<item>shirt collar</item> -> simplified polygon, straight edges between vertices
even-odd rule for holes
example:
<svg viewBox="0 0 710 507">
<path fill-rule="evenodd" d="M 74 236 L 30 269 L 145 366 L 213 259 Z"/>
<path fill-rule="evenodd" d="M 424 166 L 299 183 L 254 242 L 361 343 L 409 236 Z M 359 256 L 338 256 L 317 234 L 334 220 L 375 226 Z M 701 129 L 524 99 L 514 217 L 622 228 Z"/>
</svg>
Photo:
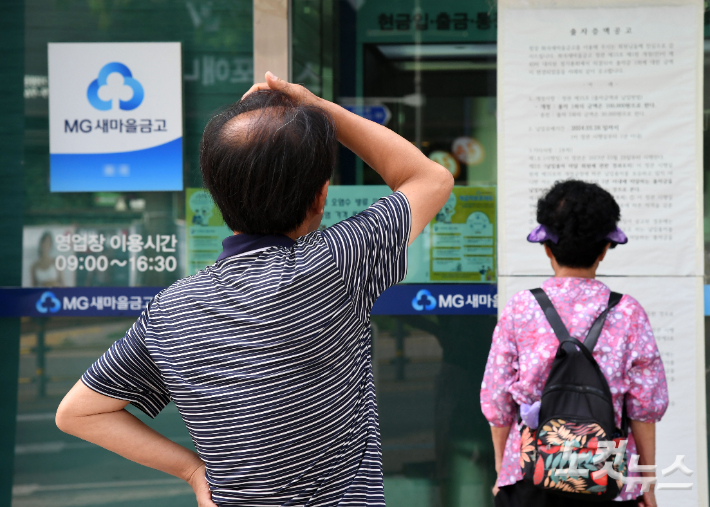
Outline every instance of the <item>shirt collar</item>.
<svg viewBox="0 0 710 507">
<path fill-rule="evenodd" d="M 560 291 L 570 292 L 579 291 L 585 292 L 588 296 L 594 293 L 602 293 L 610 290 L 604 283 L 596 279 L 571 277 L 553 277 L 546 280 L 542 285 L 543 289 L 552 291 L 551 294 Z"/>
<path fill-rule="evenodd" d="M 253 251 L 266 249 L 272 246 L 277 246 L 291 248 L 296 242 L 287 236 L 283 235 L 242 234 L 237 234 L 225 238 L 222 243 L 223 249 L 217 260 L 219 261 L 229 257 Z"/>
</svg>

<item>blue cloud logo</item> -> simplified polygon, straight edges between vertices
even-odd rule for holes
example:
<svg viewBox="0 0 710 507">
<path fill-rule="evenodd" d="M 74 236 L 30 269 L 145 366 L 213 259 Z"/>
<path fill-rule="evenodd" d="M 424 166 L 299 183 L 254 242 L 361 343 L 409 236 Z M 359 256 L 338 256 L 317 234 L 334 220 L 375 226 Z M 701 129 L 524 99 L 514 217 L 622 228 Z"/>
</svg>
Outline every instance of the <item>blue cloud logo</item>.
<svg viewBox="0 0 710 507">
<path fill-rule="evenodd" d="M 111 110 L 113 101 L 111 99 L 104 101 L 99 96 L 99 89 L 107 84 L 107 79 L 110 74 L 115 73 L 120 73 L 123 77 L 123 85 L 129 87 L 133 90 L 133 94 L 130 100 L 119 100 L 119 107 L 123 110 L 131 110 L 135 109 L 142 103 L 144 96 L 144 91 L 140 82 L 133 78 L 130 69 L 124 64 L 117 62 L 113 62 L 105 65 L 100 71 L 97 79 L 91 82 L 87 91 L 87 97 L 91 105 L 95 108 L 102 111 Z"/>
<path fill-rule="evenodd" d="M 431 310 L 436 307 L 436 300 L 428 290 L 424 289 L 418 291 L 416 295 L 412 301 L 412 306 L 416 311 Z"/>
<path fill-rule="evenodd" d="M 61 307 L 61 303 L 59 299 L 50 291 L 46 291 L 42 293 L 39 299 L 36 303 L 36 308 L 38 312 L 43 313 L 52 312 L 50 313 L 55 313 L 59 311 Z"/>
</svg>

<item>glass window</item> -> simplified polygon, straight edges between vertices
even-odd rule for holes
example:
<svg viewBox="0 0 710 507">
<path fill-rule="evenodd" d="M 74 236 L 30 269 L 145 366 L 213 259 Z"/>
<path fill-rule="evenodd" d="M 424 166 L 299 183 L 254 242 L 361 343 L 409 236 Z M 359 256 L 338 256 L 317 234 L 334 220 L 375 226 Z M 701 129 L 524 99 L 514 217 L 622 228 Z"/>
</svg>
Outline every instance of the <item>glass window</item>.
<svg viewBox="0 0 710 507">
<path fill-rule="evenodd" d="M 57 430 L 53 416 L 59 401 L 91 363 L 133 324 L 138 309 L 159 289 L 213 262 L 221 249 L 221 240 L 229 233 L 210 203 L 205 202 L 199 167 L 199 141 L 205 124 L 218 108 L 239 98 L 253 84 L 252 0 L 165 2 L 54 2 L 31 0 L 25 1 L 24 147 L 24 190 L 24 212 L 22 221 L 11 226 L 23 228 L 22 263 L 14 268 L 22 272 L 22 287 L 54 290 L 63 306 L 62 288 L 94 288 L 88 300 L 73 299 L 74 308 L 97 312 L 111 308 L 132 313 L 132 317 L 66 317 L 22 318 L 19 336 L 5 338 L 20 341 L 19 376 L 13 498 L 13 506 L 108 505 L 194 506 L 195 502 L 191 488 L 179 479 L 145 468 Z M 183 129 L 182 191 L 50 192 L 48 43 L 77 42 L 165 42 L 181 42 Z M 174 441 L 192 448 L 192 442 L 174 405 L 170 405 L 153 422 L 133 408 L 129 410 Z M 97 111 L 91 127 L 101 128 L 101 111 Z M 45 310 L 50 316 L 54 303 L 47 297 Z M 124 135 L 149 135 L 149 131 L 141 132 L 140 119 L 136 132 Z M 130 288 L 124 302 L 119 288 Z M 121 166 L 116 166 L 114 176 L 120 177 Z M 86 135 L 109 135 L 100 130 Z"/>
<path fill-rule="evenodd" d="M 333 62 L 333 100 L 352 111 L 387 126 L 420 148 L 425 154 L 451 170 L 457 183 L 449 203 L 409 249 L 408 275 L 398 295 L 407 301 L 404 310 L 413 313 L 409 302 L 421 287 L 429 287 L 437 308 L 412 315 L 389 314 L 382 297 L 373 314 L 373 363 L 381 429 L 386 500 L 389 506 L 428 506 L 492 505 L 491 491 L 495 476 L 489 426 L 480 409 L 479 392 L 496 317 L 495 305 L 467 305 L 465 297 L 459 301 L 464 310 L 458 315 L 441 315 L 438 294 L 468 294 L 495 285 L 496 85 L 495 9 L 489 4 L 451 1 L 442 3 L 406 1 L 370 2 L 333 1 L 334 19 L 321 14 L 329 10 L 328 2 L 294 1 L 292 10 L 293 30 L 292 65 L 294 80 L 305 84 L 313 92 L 330 99 L 321 83 L 326 82 L 330 67 L 318 72 L 320 62 Z M 336 222 L 389 192 L 380 175 L 343 147 L 327 204 L 324 226 Z M 332 33 L 334 24 L 339 43 L 318 45 L 306 35 Z M 314 70 L 299 78 L 305 68 Z"/>
<path fill-rule="evenodd" d="M 60 432 L 53 422 L 58 402 L 90 364 L 135 321 L 135 309 L 159 289 L 214 262 L 229 231 L 202 187 L 199 165 L 199 140 L 206 122 L 218 108 L 239 98 L 254 81 L 253 42 L 253 0 L 91 2 L 24 0 L 24 129 L 22 181 L 17 190 L 25 200 L 22 210 L 2 219 L 2 227 L 22 229 L 22 256 L 8 268 L 17 272 L 21 287 L 51 292 L 71 288 L 96 290 L 86 300 L 57 298 L 58 303 L 91 312 L 113 310 L 110 317 L 52 317 L 53 299 L 43 295 L 37 302 L 46 316 L 22 318 L 20 324 L 4 323 L 19 344 L 19 359 L 13 489 L 13 507 L 72 505 L 194 506 L 194 497 L 188 485 Z M 492 0 L 382 0 L 293 0 L 290 4 L 291 31 L 290 78 L 318 94 L 395 131 L 452 172 L 457 183 L 450 201 L 409 249 L 409 275 L 389 299 L 382 297 L 373 313 L 373 364 L 379 408 L 387 504 L 392 507 L 492 505 L 491 489 L 495 476 L 489 427 L 479 408 L 479 391 L 497 314 L 496 284 L 496 3 Z M 181 42 L 183 122 L 182 191 L 50 192 L 48 43 L 70 42 L 166 42 Z M 323 222 L 324 228 L 359 211 L 389 192 L 379 175 L 344 147 L 340 149 Z M 173 404 L 148 425 L 187 447 L 193 445 Z M 706 259 L 710 262 L 710 206 L 705 202 Z M 708 139 L 710 113 L 704 112 L 704 141 Z M 10 259 L 10 245 L 1 246 L 0 253 Z M 705 13 L 706 37 L 710 36 L 710 17 Z"/>
</svg>

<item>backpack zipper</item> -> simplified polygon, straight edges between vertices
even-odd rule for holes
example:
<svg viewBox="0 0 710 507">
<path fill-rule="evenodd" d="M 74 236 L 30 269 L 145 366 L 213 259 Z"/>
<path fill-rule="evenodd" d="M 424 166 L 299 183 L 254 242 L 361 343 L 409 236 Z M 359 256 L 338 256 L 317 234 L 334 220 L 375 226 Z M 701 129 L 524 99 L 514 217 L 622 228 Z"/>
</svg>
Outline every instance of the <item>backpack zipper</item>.
<svg viewBox="0 0 710 507">
<path fill-rule="evenodd" d="M 565 390 L 566 391 L 574 391 L 584 393 L 588 393 L 596 395 L 602 398 L 606 401 L 609 401 L 606 394 L 602 391 L 596 388 L 588 386 L 568 385 L 554 385 L 548 387 L 544 389 L 544 392 Z"/>
</svg>

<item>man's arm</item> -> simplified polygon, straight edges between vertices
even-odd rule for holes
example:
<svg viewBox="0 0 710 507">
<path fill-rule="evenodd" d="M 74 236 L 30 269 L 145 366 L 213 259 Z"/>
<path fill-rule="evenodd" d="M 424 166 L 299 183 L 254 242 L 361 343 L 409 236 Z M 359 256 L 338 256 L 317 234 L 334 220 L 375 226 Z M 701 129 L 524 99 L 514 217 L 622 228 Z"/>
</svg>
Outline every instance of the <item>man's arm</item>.
<svg viewBox="0 0 710 507">
<path fill-rule="evenodd" d="M 319 98 L 302 86 L 288 83 L 267 72 L 266 82 L 254 85 L 247 94 L 257 90 L 272 89 L 280 90 L 304 103 L 319 107 L 330 113 L 336 124 L 338 140 L 362 159 L 382 176 L 386 184 L 394 191 L 401 191 L 408 199 L 412 216 L 410 243 L 414 240 L 441 209 L 449 197 L 454 183 L 452 174 L 442 166 L 430 160 L 414 145 L 388 128 L 356 115 L 333 103 Z"/>
<path fill-rule="evenodd" d="M 655 423 L 644 423 L 633 419 L 629 419 L 631 429 L 636 445 L 639 458 L 639 465 L 655 465 Z M 640 507 L 657 507 L 653 483 L 648 492 L 643 494 L 643 500 L 639 504 Z M 641 476 L 655 476 L 655 472 L 641 472 Z"/>
<path fill-rule="evenodd" d="M 91 390 L 79 381 L 63 399 L 57 410 L 56 421 L 58 428 L 64 432 L 98 445 L 137 463 L 159 470 L 184 480 L 190 484 L 195 492 L 199 507 L 216 507 L 211 498 L 209 487 L 206 481 L 204 464 L 197 454 L 161 435 L 124 409 L 129 402 L 108 397 Z"/>
<path fill-rule="evenodd" d="M 335 104 L 326 102 L 325 107 L 335 120 L 339 141 L 361 158 L 379 174 L 393 191 L 400 191 L 406 195 L 410 205 L 412 217 L 410 244 L 443 207 L 450 195 L 454 182 L 452 174 L 441 165 L 430 160 L 414 145 L 388 128 L 358 116 Z"/>
</svg>

